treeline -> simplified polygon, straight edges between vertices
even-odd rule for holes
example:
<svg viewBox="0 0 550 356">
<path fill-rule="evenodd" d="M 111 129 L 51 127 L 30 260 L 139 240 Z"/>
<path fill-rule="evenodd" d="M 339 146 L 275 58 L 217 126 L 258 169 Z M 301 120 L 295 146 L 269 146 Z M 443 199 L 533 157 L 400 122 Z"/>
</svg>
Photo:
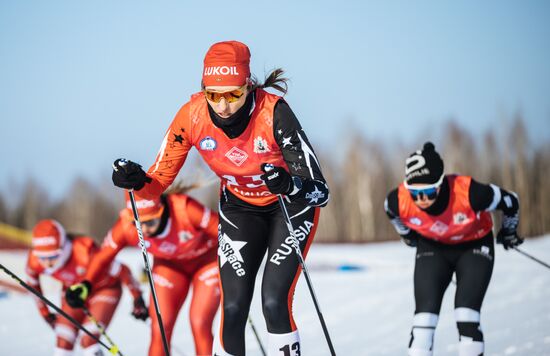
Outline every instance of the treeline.
<svg viewBox="0 0 550 356">
<path fill-rule="evenodd" d="M 530 142 L 523 119 L 519 115 L 510 122 L 481 134 L 473 134 L 463 128 L 454 120 L 450 120 L 440 127 L 440 131 L 428 137 L 419 138 L 414 144 L 406 145 L 394 142 L 390 143 L 367 138 L 357 133 L 349 135 L 346 153 L 337 160 L 326 160 L 323 165 L 323 171 L 329 180 L 331 191 L 331 201 L 322 213 L 319 229 L 318 240 L 329 242 L 356 242 L 379 241 L 398 238 L 397 234 L 389 223 L 383 208 L 383 203 L 388 192 L 402 182 L 404 175 L 405 160 L 410 153 L 422 147 L 423 143 L 428 140 L 433 142 L 444 161 L 446 173 L 470 175 L 481 183 L 492 183 L 517 193 L 520 201 L 520 234 L 527 237 L 540 235 L 550 231 L 550 187 L 544 177 L 550 177 L 550 142 L 535 145 Z M 495 214 L 495 226 L 500 227 L 500 214 Z"/>
<path fill-rule="evenodd" d="M 426 140 L 432 140 L 444 160 L 446 173 L 467 174 L 484 183 L 494 183 L 517 193 L 520 199 L 520 233 L 524 236 L 535 236 L 550 232 L 550 187 L 543 177 L 550 177 L 550 143 L 534 144 L 529 140 L 523 119 L 518 116 L 505 128 L 501 126 L 482 135 L 469 132 L 451 119 L 429 137 L 420 137 L 416 142 L 406 144 L 367 138 L 356 130 L 346 137 L 344 151 L 338 154 L 328 153 L 331 148 L 316 144 L 317 153 L 322 159 L 322 166 L 331 190 L 331 198 L 328 206 L 322 210 L 316 240 L 326 242 L 364 242 L 396 239 L 397 235 L 385 216 L 383 205 L 386 194 L 402 181 L 404 173 L 404 160 L 412 152 L 421 147 Z M 31 179 L 21 186 L 18 202 L 10 207 L 0 195 L 0 221 L 25 229 L 31 229 L 37 221 L 43 218 L 55 218 L 62 222 L 70 231 L 88 234 L 101 240 L 118 216 L 118 211 L 125 205 L 121 190 L 113 188 L 109 178 L 97 185 L 78 177 L 62 200 L 50 200 L 45 189 Z M 209 184 L 191 194 L 213 209 L 217 208 L 218 184 Z M 198 165 L 197 160 L 191 160 L 188 165 Z"/>
</svg>

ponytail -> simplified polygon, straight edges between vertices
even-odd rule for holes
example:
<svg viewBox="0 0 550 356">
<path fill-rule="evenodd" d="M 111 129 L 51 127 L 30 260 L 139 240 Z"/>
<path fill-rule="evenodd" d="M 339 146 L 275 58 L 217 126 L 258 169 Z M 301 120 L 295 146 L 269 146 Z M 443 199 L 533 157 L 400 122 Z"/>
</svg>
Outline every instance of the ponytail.
<svg viewBox="0 0 550 356">
<path fill-rule="evenodd" d="M 253 75 L 251 79 L 252 84 L 250 90 L 253 91 L 258 88 L 264 89 L 270 87 L 271 87 L 284 94 L 286 94 L 288 90 L 288 78 L 283 77 L 284 71 L 282 68 L 277 68 L 270 73 L 265 79 L 263 84 L 259 84 L 257 79 Z"/>
</svg>

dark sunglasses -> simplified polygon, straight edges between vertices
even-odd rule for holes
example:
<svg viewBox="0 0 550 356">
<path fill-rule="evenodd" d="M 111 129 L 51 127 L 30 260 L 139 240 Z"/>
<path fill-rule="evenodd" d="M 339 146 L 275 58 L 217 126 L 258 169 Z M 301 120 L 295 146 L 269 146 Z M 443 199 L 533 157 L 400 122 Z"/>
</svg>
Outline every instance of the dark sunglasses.
<svg viewBox="0 0 550 356">
<path fill-rule="evenodd" d="M 152 227 L 156 225 L 160 219 L 158 217 L 157 219 L 153 219 L 144 221 L 141 221 L 141 224 L 146 226 L 148 227 Z"/>
<path fill-rule="evenodd" d="M 444 174 L 442 174 L 438 181 L 434 184 L 422 187 L 417 187 L 411 186 L 405 181 L 404 183 L 405 187 L 409 192 L 412 198 L 416 200 L 420 197 L 425 197 L 430 200 L 432 200 L 436 198 L 438 194 L 438 189 L 442 184 L 444 178 Z"/>
<path fill-rule="evenodd" d="M 438 193 L 437 191 L 438 187 L 428 187 L 430 188 L 416 189 L 408 189 L 409 192 L 411 196 L 414 200 L 418 199 L 418 197 L 422 197 L 423 196 L 427 197 L 427 199 L 432 200 L 436 198 Z"/>
<path fill-rule="evenodd" d="M 57 259 L 59 256 L 59 254 L 54 254 L 56 255 L 46 256 L 38 256 L 37 255 L 38 259 L 43 260 L 47 260 L 49 261 Z"/>
</svg>

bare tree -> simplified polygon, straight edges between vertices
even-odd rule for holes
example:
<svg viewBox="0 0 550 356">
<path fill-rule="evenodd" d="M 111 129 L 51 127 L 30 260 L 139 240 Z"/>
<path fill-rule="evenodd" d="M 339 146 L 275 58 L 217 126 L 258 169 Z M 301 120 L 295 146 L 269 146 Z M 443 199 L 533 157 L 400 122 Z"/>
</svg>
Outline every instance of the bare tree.
<svg viewBox="0 0 550 356">
<path fill-rule="evenodd" d="M 403 181 L 405 158 L 427 140 L 433 140 L 445 163 L 445 172 L 471 175 L 480 182 L 498 184 L 504 188 L 518 193 L 521 206 L 520 233 L 526 236 L 539 235 L 550 231 L 550 187 L 546 181 L 550 174 L 550 144 L 531 147 L 522 116 L 518 114 L 512 124 L 501 132 L 495 132 L 493 128 L 477 139 L 454 120 L 446 121 L 439 137 L 423 137 L 412 146 L 394 140 L 390 144 L 365 137 L 360 130 L 350 129 L 341 142 L 347 142 L 344 154 L 345 159 L 329 155 L 322 151 L 333 148 L 317 145 L 325 177 L 329 185 L 331 194 L 328 206 L 322 210 L 316 240 L 323 242 L 361 242 L 396 239 L 397 235 L 385 215 L 383 205 L 386 194 Z M 8 205 L 0 194 L 0 220 L 30 230 L 38 220 L 44 218 L 55 218 L 62 222 L 69 231 L 88 234 L 101 239 L 118 217 L 118 213 L 125 205 L 123 191 L 113 187 L 109 180 L 96 185 L 77 177 L 63 199 L 52 203 L 45 192 L 33 179 L 29 179 L 21 185 L 19 194 L 13 193 L 15 203 Z M 219 181 L 198 157 L 190 157 L 182 174 L 184 182 L 199 183 L 200 187 L 189 193 L 210 208 L 217 209 L 219 190 Z"/>
<path fill-rule="evenodd" d="M 22 191 L 21 200 L 10 215 L 11 215 L 9 219 L 10 223 L 20 228 L 29 230 L 33 228 L 38 221 L 46 216 L 47 207 L 49 203 L 47 194 L 33 178 L 29 178 L 22 186 Z"/>
</svg>

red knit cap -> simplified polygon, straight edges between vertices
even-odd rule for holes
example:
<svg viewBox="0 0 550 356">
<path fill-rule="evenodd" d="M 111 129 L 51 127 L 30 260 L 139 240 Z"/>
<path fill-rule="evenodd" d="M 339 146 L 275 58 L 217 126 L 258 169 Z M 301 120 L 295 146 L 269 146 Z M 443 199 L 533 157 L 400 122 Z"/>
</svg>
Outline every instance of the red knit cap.
<svg viewBox="0 0 550 356">
<path fill-rule="evenodd" d="M 41 221 L 36 224 L 33 230 L 32 243 L 32 248 L 33 254 L 39 257 L 44 257 L 55 256 L 61 252 L 66 240 L 66 234 L 64 229 L 61 224 L 56 221 L 51 219 Z"/>
<path fill-rule="evenodd" d="M 136 194 L 134 195 L 140 221 L 146 221 L 158 218 L 161 216 L 164 210 L 164 205 L 159 197 L 155 199 L 143 199 Z M 127 208 L 129 212 L 129 216 L 133 218 L 133 213 L 129 195 L 130 194 L 126 193 L 126 198 Z"/>
<path fill-rule="evenodd" d="M 202 80 L 204 86 L 242 86 L 250 76 L 250 52 L 248 47 L 242 43 L 235 40 L 216 43 L 210 47 L 204 59 L 204 67 Z"/>
</svg>

